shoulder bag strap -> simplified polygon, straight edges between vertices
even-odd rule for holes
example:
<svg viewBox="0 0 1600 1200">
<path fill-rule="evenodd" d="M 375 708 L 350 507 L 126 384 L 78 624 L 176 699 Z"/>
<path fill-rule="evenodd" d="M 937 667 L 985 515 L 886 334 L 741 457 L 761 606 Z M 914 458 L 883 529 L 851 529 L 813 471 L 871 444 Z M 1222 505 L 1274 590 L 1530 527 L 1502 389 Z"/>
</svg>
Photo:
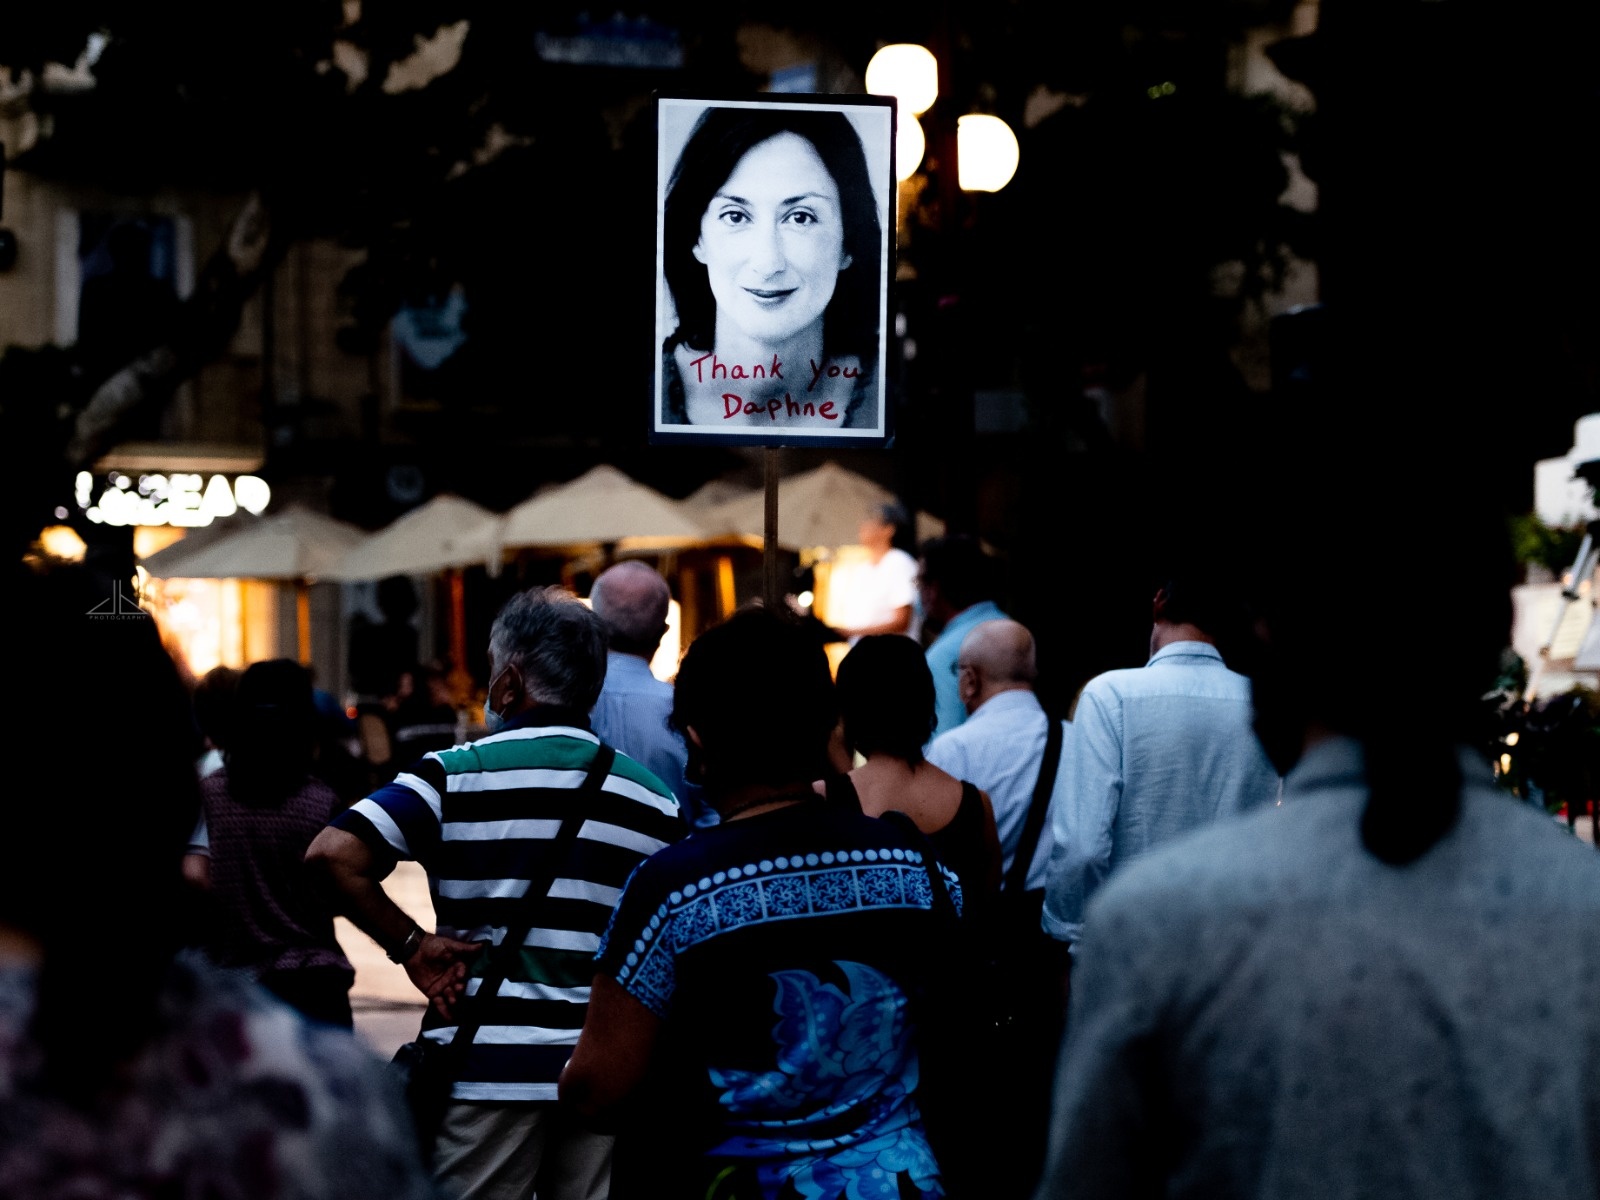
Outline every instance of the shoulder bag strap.
<svg viewBox="0 0 1600 1200">
<path fill-rule="evenodd" d="M 1035 785 L 1031 802 L 1012 865 L 1003 882 L 1003 891 L 1019 895 L 1025 887 L 1027 875 L 1041 837 L 1048 806 L 1058 769 L 1064 737 L 1062 722 L 1052 714 L 1047 713 L 1047 738 L 1040 769 Z"/>
<path fill-rule="evenodd" d="M 495 995 L 520 953 L 525 939 L 535 925 L 557 875 L 566 862 L 570 849 L 587 817 L 588 800 L 599 791 L 610 772 L 615 756 L 614 748 L 601 741 L 584 781 L 570 796 L 567 813 L 555 838 L 551 841 L 520 900 L 516 921 L 510 923 L 501 942 L 490 951 L 485 971 L 475 995 L 463 998 L 458 1006 L 458 1030 L 450 1043 L 452 1075 L 481 1026 L 481 1012 L 484 1002 Z"/>
<path fill-rule="evenodd" d="M 898 810 L 887 810 L 878 819 L 892 822 L 903 829 L 919 849 L 929 881 L 932 894 L 932 906 L 935 916 L 950 926 L 959 926 L 960 918 L 940 870 L 937 852 L 928 836 L 920 830 L 910 816 Z"/>
</svg>

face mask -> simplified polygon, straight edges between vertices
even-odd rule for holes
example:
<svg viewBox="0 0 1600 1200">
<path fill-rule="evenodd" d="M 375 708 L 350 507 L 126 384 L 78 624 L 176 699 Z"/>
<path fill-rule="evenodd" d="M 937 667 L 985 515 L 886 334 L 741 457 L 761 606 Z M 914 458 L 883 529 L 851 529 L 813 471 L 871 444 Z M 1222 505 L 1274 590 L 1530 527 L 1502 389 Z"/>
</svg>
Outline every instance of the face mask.
<svg viewBox="0 0 1600 1200">
<path fill-rule="evenodd" d="M 485 728 L 488 734 L 495 734 L 505 727 L 506 717 L 501 713 L 492 708 L 486 695 L 484 715 Z M 494 685 L 505 672 L 503 669 L 500 674 L 496 675 L 489 685 L 488 696 L 492 696 Z"/>
</svg>

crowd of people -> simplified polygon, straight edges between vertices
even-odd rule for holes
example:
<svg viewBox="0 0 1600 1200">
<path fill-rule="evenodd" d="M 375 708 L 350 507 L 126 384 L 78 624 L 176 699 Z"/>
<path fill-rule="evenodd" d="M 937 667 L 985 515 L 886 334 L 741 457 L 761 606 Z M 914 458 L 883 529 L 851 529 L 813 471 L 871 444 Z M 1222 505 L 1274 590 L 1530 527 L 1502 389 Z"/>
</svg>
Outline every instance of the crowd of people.
<svg viewBox="0 0 1600 1200">
<path fill-rule="evenodd" d="M 515 594 L 492 624 L 484 735 L 420 754 L 350 803 L 320 776 L 314 680 L 288 660 L 209 675 L 189 694 L 147 619 L 88 620 L 99 583 L 83 568 L 31 569 L 13 588 L 30 632 L 23 679 L 54 712 L 107 678 L 138 687 L 139 701 L 45 730 L 41 753 L 71 804 L 15 803 L 0 880 L 0 1195 L 442 1196 L 445 1200 L 790 1200 L 1173 1196 L 1597 1196 L 1600 1178 L 1600 856 L 1494 784 L 1469 727 L 1508 635 L 1508 582 L 1488 555 L 1461 570 L 1436 703 L 1403 725 L 1373 698 L 1364 663 L 1383 638 L 1364 611 L 1354 532 L 1302 526 L 1269 577 L 1178 564 L 1155 577 L 1148 662 L 1089 679 L 1066 714 L 1040 703 L 1035 633 L 1005 614 L 981 544 L 955 535 L 917 547 L 911 605 L 886 597 L 896 632 L 858 630 L 835 673 L 811 626 L 755 605 L 693 640 L 671 684 L 647 670 L 666 628 L 669 584 L 648 564 L 623 561 L 596 578 L 588 605 L 559 587 Z M 401 965 L 427 1004 L 409 1085 L 351 1033 L 351 967 L 333 934 L 343 915 Z M 425 929 L 382 886 L 401 860 L 426 870 L 436 919 Z"/>
</svg>

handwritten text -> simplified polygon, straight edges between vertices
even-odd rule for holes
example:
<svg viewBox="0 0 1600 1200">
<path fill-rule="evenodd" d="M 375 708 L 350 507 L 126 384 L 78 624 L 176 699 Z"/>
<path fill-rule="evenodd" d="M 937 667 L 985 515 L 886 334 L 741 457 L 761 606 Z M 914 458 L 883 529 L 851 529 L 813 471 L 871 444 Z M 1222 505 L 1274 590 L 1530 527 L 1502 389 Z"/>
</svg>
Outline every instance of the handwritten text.
<svg viewBox="0 0 1600 1200">
<path fill-rule="evenodd" d="M 787 391 L 782 399 L 774 398 L 763 403 L 752 400 L 746 401 L 741 396 L 730 393 L 723 393 L 725 407 L 724 420 L 731 419 L 739 415 L 754 416 L 765 412 L 774 423 L 781 412 L 786 418 L 817 417 L 830 421 L 837 420 L 839 416 L 834 400 L 825 401 L 819 405 L 811 401 L 796 402 Z"/>
<path fill-rule="evenodd" d="M 773 355 L 770 365 L 758 363 L 748 369 L 742 364 L 724 365 L 713 352 L 691 360 L 690 365 L 695 368 L 697 382 L 705 382 L 708 374 L 711 379 L 756 379 L 769 378 L 782 379 L 781 364 L 777 354 Z M 709 367 L 703 365 L 708 358 L 710 362 Z"/>
</svg>

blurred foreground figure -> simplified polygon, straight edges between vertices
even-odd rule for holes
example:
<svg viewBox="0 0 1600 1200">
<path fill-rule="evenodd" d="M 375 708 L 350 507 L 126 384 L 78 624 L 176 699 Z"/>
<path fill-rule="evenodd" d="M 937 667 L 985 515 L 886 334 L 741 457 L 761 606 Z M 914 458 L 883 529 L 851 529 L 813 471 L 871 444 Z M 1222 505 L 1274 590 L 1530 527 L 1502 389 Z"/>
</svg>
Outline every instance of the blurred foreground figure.
<svg viewBox="0 0 1600 1200">
<path fill-rule="evenodd" d="M 1039 1197 L 1302 1197 L 1383 1199 L 1494 1197 L 1593 1200 L 1600 1183 L 1600 857 L 1546 817 L 1495 788 L 1488 765 L 1469 746 L 1477 697 L 1491 685 L 1510 628 L 1509 567 L 1502 526 L 1458 513 L 1430 530 L 1427 561 L 1449 563 L 1449 600 L 1428 607 L 1427 659 L 1416 658 L 1415 624 L 1371 600 L 1371 581 L 1402 579 L 1409 565 L 1380 534 L 1382 515 L 1320 480 L 1301 491 L 1329 510 L 1321 519 L 1296 511 L 1289 536 L 1265 544 L 1276 575 L 1264 581 L 1259 622 L 1265 640 L 1252 671 L 1257 730 L 1271 757 L 1288 772 L 1283 805 L 1206 829 L 1151 853 L 1114 876 L 1090 905 L 1074 974 L 1067 1043 L 1058 1078 L 1051 1159 Z M 1426 674 L 1424 702 L 1395 705 L 1374 662 Z"/>
<path fill-rule="evenodd" d="M 245 1196 L 268 1200 L 423 1200 L 429 1193 L 411 1142 L 409 1122 L 388 1071 L 347 1032 L 311 1025 L 239 973 L 224 973 L 180 948 L 184 935 L 181 860 L 199 809 L 194 763 L 197 745 L 188 699 L 151 619 L 138 613 L 97 614 L 116 584 L 79 568 L 61 568 L 43 578 L 13 573 L 8 590 L 12 616 L 27 633 L 15 645 L 17 680 L 40 713 L 85 713 L 83 720 L 39 722 L 29 735 L 27 748 L 52 772 L 49 798 L 26 788 L 8 792 L 0 851 L 0 1194 L 10 1197 Z"/>
</svg>

